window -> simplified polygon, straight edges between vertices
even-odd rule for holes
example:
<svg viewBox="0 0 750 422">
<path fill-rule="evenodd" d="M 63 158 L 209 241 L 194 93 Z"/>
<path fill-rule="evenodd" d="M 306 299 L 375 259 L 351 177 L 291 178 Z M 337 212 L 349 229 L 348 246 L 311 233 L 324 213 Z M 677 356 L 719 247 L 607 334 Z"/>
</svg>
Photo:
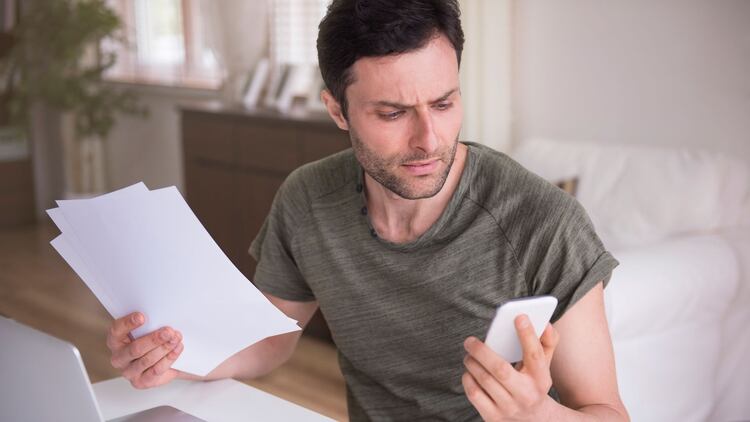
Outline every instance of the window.
<svg viewBox="0 0 750 422">
<path fill-rule="evenodd" d="M 317 65 L 317 55 L 316 42 L 319 22 L 325 14 L 329 0 L 272 0 L 271 16 L 272 18 L 270 47 L 271 59 L 274 64 L 308 64 Z"/>
<path fill-rule="evenodd" d="M 103 47 L 115 51 L 118 55 L 117 63 L 109 71 L 107 75 L 109 79 L 129 82 L 202 88 L 217 88 L 221 84 L 222 72 L 206 42 L 206 26 L 198 16 L 199 9 L 198 0 L 108 0 L 108 4 L 119 14 L 123 22 L 127 41 L 125 45 L 110 42 Z"/>
</svg>

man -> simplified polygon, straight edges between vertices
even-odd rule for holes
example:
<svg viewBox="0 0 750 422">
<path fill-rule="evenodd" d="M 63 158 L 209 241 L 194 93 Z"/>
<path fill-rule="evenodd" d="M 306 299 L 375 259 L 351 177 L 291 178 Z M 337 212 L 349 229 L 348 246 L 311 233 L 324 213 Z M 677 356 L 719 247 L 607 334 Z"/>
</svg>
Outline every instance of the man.
<svg viewBox="0 0 750 422">
<path fill-rule="evenodd" d="M 339 351 L 341 367 L 346 379 L 350 420 L 615 420 L 629 420 L 617 390 L 612 349 L 603 307 L 603 288 L 617 262 L 603 247 L 584 211 L 572 197 L 532 174 L 502 154 L 476 144 L 458 142 L 462 113 L 458 71 L 463 42 L 457 2 L 433 0 L 334 0 L 321 24 L 318 42 L 319 63 L 327 88 L 321 96 L 334 122 L 350 134 L 352 149 L 295 170 L 281 187 L 265 223 L 249 251 L 258 262 L 254 282 L 277 307 L 304 326 L 319 307 L 326 318 Z M 182 350 L 179 332 L 167 327 L 132 342 L 128 333 L 143 322 L 144 316 L 137 313 L 115 321 L 108 339 L 113 365 L 139 389 L 159 385 L 177 377 L 194 378 L 169 368 Z M 515 320 L 524 351 L 523 361 L 514 367 L 477 340 L 485 334 L 497 306 L 511 299 L 545 294 L 555 295 L 560 303 L 540 340 L 536 338 L 525 317 Z M 287 360 L 295 347 L 299 332 L 266 339 L 229 358 L 205 379 L 229 377 L 250 378 L 263 375 Z M 560 402 L 547 395 L 554 383 Z"/>
</svg>

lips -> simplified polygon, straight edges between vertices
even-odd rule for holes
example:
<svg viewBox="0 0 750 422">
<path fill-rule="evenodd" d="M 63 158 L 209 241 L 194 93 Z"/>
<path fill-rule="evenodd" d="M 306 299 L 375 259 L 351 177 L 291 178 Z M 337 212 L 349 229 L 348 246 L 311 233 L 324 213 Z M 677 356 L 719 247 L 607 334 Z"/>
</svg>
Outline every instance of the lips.
<svg viewBox="0 0 750 422">
<path fill-rule="evenodd" d="M 406 164 L 403 164 L 403 167 L 407 169 L 407 171 L 413 175 L 424 175 L 432 173 L 437 167 L 440 160 L 436 158 L 435 160 L 415 162 Z"/>
</svg>

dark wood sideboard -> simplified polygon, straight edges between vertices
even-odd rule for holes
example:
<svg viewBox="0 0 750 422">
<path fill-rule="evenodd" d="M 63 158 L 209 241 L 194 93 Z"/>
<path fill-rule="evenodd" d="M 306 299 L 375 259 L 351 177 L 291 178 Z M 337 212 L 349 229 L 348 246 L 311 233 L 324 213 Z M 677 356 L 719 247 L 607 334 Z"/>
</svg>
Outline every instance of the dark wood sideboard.
<svg viewBox="0 0 750 422">
<path fill-rule="evenodd" d="M 188 203 L 207 230 L 230 259 L 252 281 L 256 263 L 248 253 L 248 248 L 263 224 L 277 190 L 290 172 L 305 163 L 319 159 L 349 147 L 350 143 L 347 132 L 338 129 L 328 116 L 320 113 L 314 114 L 284 115 L 270 110 L 253 111 L 214 102 L 185 104 L 180 106 L 186 197 Z M 308 326 L 305 333 L 330 341 L 330 335 L 322 317 L 318 312 Z"/>
</svg>

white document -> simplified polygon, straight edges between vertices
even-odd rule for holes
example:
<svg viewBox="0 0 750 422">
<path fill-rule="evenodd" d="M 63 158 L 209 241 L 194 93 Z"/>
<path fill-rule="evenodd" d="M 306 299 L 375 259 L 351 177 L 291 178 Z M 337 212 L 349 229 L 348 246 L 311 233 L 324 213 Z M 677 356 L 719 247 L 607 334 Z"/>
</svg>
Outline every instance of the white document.
<svg viewBox="0 0 750 422">
<path fill-rule="evenodd" d="M 283 314 L 260 293 L 228 259 L 199 222 L 175 187 L 149 191 L 141 184 L 88 200 L 58 201 L 59 208 L 47 211 L 63 233 L 52 244 L 115 318 L 140 310 L 146 315 L 146 324 L 133 332 L 135 338 L 167 325 L 179 330 L 183 335 L 184 350 L 173 368 L 198 375 L 205 375 L 230 356 L 250 345 L 267 337 L 298 330 L 296 322 Z"/>
<path fill-rule="evenodd" d="M 126 311 L 119 306 L 119 302 L 112 300 L 112 294 L 106 283 L 100 283 L 96 280 L 102 276 L 98 274 L 96 266 L 80 243 L 77 235 L 63 214 L 61 208 L 47 209 L 47 213 L 63 234 L 54 239 L 51 244 L 73 269 L 100 301 L 107 311 L 112 315 L 127 315 Z M 120 196 L 127 197 L 130 201 L 135 201 L 137 196 L 143 196 L 149 192 L 144 183 L 140 183 L 91 199 L 65 200 L 56 201 L 58 205 L 78 204 L 83 207 L 86 202 L 101 202 Z"/>
</svg>

